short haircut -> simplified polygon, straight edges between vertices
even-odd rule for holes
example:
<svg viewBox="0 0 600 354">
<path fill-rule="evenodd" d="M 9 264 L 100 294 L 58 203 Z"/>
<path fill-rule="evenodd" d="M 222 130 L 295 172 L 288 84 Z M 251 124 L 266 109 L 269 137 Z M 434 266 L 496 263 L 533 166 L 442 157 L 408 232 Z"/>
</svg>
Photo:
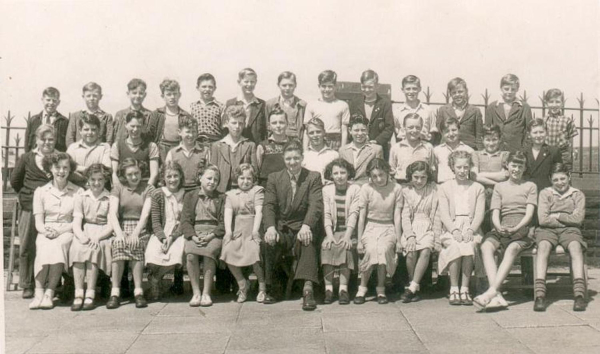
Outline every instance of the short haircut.
<svg viewBox="0 0 600 354">
<path fill-rule="evenodd" d="M 246 77 L 247 76 L 253 76 L 256 78 L 257 78 L 257 74 L 254 69 L 250 68 L 243 68 L 238 74 L 238 81 L 240 81 Z"/>
<path fill-rule="evenodd" d="M 197 180 L 200 185 L 201 183 L 200 181 L 202 177 L 207 171 L 214 171 L 220 183 L 221 175 L 219 168 L 215 165 L 211 164 L 207 164 L 203 166 L 202 166 L 198 169 L 197 176 Z"/>
<path fill-rule="evenodd" d="M 525 153 L 521 151 L 513 151 L 515 152 L 510 152 L 507 159 L 507 165 L 512 162 L 513 163 L 519 164 L 526 165 L 527 161 L 527 158 Z"/>
<path fill-rule="evenodd" d="M 257 172 L 254 166 L 248 163 L 242 163 L 236 168 L 234 173 L 234 177 L 236 180 L 241 176 L 242 176 L 245 171 L 251 171 L 251 174 L 254 182 L 255 181 L 257 180 Z"/>
<path fill-rule="evenodd" d="M 324 131 L 325 131 L 325 125 L 323 121 L 319 118 L 311 118 L 306 124 L 308 131 L 308 126 L 311 125 L 319 128 Z"/>
<path fill-rule="evenodd" d="M 330 83 L 336 84 L 337 82 L 337 75 L 334 71 L 330 70 L 325 70 L 318 75 L 318 81 L 319 85 L 323 85 L 321 84 L 332 82 Z"/>
<path fill-rule="evenodd" d="M 499 138 L 501 138 L 502 134 L 500 126 L 496 124 L 485 124 L 483 127 L 483 137 L 495 135 Z"/>
<path fill-rule="evenodd" d="M 453 117 L 450 117 L 442 121 L 441 128 L 442 132 L 443 132 L 447 131 L 448 127 L 452 125 L 458 126 L 457 127 L 459 130 L 460 128 L 460 123 L 457 119 Z"/>
<path fill-rule="evenodd" d="M 545 131 L 546 130 L 546 126 L 544 120 L 540 118 L 536 118 L 532 120 L 527 127 L 528 132 L 530 132 L 532 131 L 534 127 L 543 127 Z"/>
<path fill-rule="evenodd" d="M 145 117 L 142 112 L 132 110 L 126 114 L 125 119 L 126 124 L 130 122 L 131 120 L 135 119 L 143 121 Z"/>
<path fill-rule="evenodd" d="M 548 101 L 551 99 L 560 97 L 563 102 L 564 102 L 564 92 L 557 88 L 553 88 L 546 91 L 546 93 L 544 95 L 544 101 Z"/>
<path fill-rule="evenodd" d="M 85 124 L 90 125 L 96 126 L 99 130 L 101 124 L 100 120 L 97 116 L 93 114 L 89 114 L 85 112 L 84 113 L 78 122 L 78 126 L 81 130 Z"/>
<path fill-rule="evenodd" d="M 367 168 L 367 175 L 370 176 L 373 170 L 378 169 L 384 170 L 383 171 L 387 174 L 391 173 L 390 172 L 390 165 L 383 159 L 379 158 L 375 158 L 368 163 Z"/>
<path fill-rule="evenodd" d="M 283 115 L 285 119 L 286 123 L 287 123 L 288 120 L 287 113 L 283 110 L 279 104 L 280 103 L 275 103 L 272 109 L 269 113 L 269 115 L 267 120 L 270 124 L 271 118 L 272 116 Z"/>
<path fill-rule="evenodd" d="M 374 80 L 376 84 L 377 83 L 379 82 L 379 78 L 378 74 L 374 71 L 370 69 L 368 69 L 361 74 L 360 80 L 361 84 L 363 84 L 367 81 Z"/>
<path fill-rule="evenodd" d="M 197 131 L 198 127 L 198 123 L 196 119 L 192 117 L 188 116 L 184 116 L 179 119 L 178 124 L 179 129 L 183 129 L 186 128 Z"/>
<path fill-rule="evenodd" d="M 551 178 L 553 174 L 558 173 L 564 173 L 570 176 L 571 172 L 569 168 L 566 164 L 562 163 L 556 163 L 552 165 L 552 166 L 549 173 L 549 177 Z"/>
<path fill-rule="evenodd" d="M 98 173 L 102 173 L 103 176 L 105 180 L 109 179 L 112 172 L 110 168 L 103 165 L 103 164 L 99 163 L 95 163 L 91 165 L 85 170 L 85 174 L 86 180 L 90 178 L 93 174 Z"/>
<path fill-rule="evenodd" d="M 293 139 L 286 143 L 283 149 L 283 153 L 285 156 L 285 153 L 295 151 L 299 152 L 302 156 L 303 152 L 303 148 L 302 143 L 295 139 Z"/>
<path fill-rule="evenodd" d="M 348 129 L 352 129 L 353 126 L 357 124 L 362 124 L 366 126 L 367 128 L 369 125 L 369 120 L 365 118 L 362 114 L 358 113 L 353 113 L 349 121 L 348 128 Z"/>
<path fill-rule="evenodd" d="M 176 171 L 179 175 L 179 188 L 183 187 L 185 181 L 185 177 L 184 172 L 182 167 L 178 162 L 171 160 L 170 160 L 163 164 L 161 173 L 162 179 L 165 183 L 166 186 L 166 176 L 168 171 Z"/>
<path fill-rule="evenodd" d="M 60 94 L 59 90 L 53 87 L 48 87 L 43 90 L 42 95 L 45 96 L 54 97 L 52 98 L 60 99 Z"/>
<path fill-rule="evenodd" d="M 408 75 L 402 79 L 402 85 L 403 89 L 407 84 L 414 84 L 421 88 L 421 84 L 420 80 L 417 76 L 413 75 Z"/>
<path fill-rule="evenodd" d="M 167 78 L 163 80 L 159 86 L 162 94 L 166 91 L 173 91 L 180 92 L 180 86 L 178 82 L 174 80 Z"/>
<path fill-rule="evenodd" d="M 468 89 L 467 84 L 465 80 L 459 77 L 456 77 L 449 81 L 447 87 L 447 92 L 449 93 L 456 89 L 459 86 L 463 86 L 468 92 Z"/>
<path fill-rule="evenodd" d="M 293 81 L 295 85 L 296 83 L 297 85 L 297 80 L 296 75 L 292 72 L 288 71 L 284 71 L 278 76 L 277 83 L 279 85 L 283 79 L 289 79 Z"/>
<path fill-rule="evenodd" d="M 197 80 L 197 87 L 199 87 L 202 81 L 212 81 L 215 87 L 216 87 L 216 80 L 214 76 L 212 74 L 208 73 L 203 73 L 205 74 L 200 75 Z"/>
<path fill-rule="evenodd" d="M 57 164 L 61 161 L 67 160 L 69 163 L 70 172 L 69 170 L 69 178 L 76 169 L 77 164 L 70 155 L 65 152 L 54 152 L 50 154 L 43 157 L 42 162 L 42 166 L 44 171 L 51 174 L 51 167 Z"/>
<path fill-rule="evenodd" d="M 424 121 L 422 117 L 419 114 L 415 113 L 410 113 L 406 115 L 403 120 L 403 126 L 406 126 L 406 123 L 407 119 L 417 119 L 420 121 L 420 125 L 422 126 L 424 125 Z"/>
<path fill-rule="evenodd" d="M 425 171 L 427 177 L 427 181 L 429 182 L 433 181 L 432 173 L 431 168 L 427 162 L 423 161 L 416 161 L 412 163 L 406 168 L 406 178 L 408 182 L 411 182 L 413 173 L 421 171 Z"/>
<path fill-rule="evenodd" d="M 247 117 L 246 116 L 246 111 L 243 105 L 241 104 L 235 104 L 229 106 L 225 109 L 224 120 L 225 123 L 229 121 L 231 119 L 242 119 L 245 121 Z"/>
<path fill-rule="evenodd" d="M 102 94 L 102 89 L 100 85 L 94 82 L 89 82 L 83 86 L 82 91 L 85 95 L 85 92 L 92 91 L 99 91 L 100 94 Z"/>
<path fill-rule="evenodd" d="M 53 134 L 54 137 L 56 131 L 54 126 L 49 124 L 42 124 L 36 129 L 35 134 L 36 138 L 38 139 L 42 139 L 45 134 L 49 132 Z"/>
<path fill-rule="evenodd" d="M 470 168 L 474 166 L 473 165 L 472 154 L 466 151 L 462 150 L 456 150 L 451 153 L 448 159 L 448 165 L 453 172 L 454 172 L 454 166 L 456 162 L 457 159 L 462 159 L 460 158 L 468 159 Z"/>
<path fill-rule="evenodd" d="M 127 85 L 128 91 L 132 91 L 140 87 L 142 87 L 144 91 L 147 89 L 147 85 L 146 82 L 140 79 L 136 78 L 134 78 L 129 81 Z"/>
<path fill-rule="evenodd" d="M 143 175 L 146 168 L 146 164 L 142 161 L 137 160 L 131 157 L 128 157 L 120 161 L 118 166 L 117 173 L 118 178 L 122 185 L 126 186 L 128 183 L 125 175 L 127 168 L 135 167 L 139 169 L 142 175 Z"/>
<path fill-rule="evenodd" d="M 334 167 L 338 167 L 346 170 L 348 175 L 348 180 L 354 179 L 356 173 L 353 165 L 346 160 L 342 158 L 336 158 L 327 165 L 325 169 L 324 176 L 325 180 L 333 180 L 332 176 Z"/>
<path fill-rule="evenodd" d="M 506 74 L 506 75 L 502 77 L 500 83 L 500 87 L 507 85 L 516 85 L 517 89 L 518 88 L 520 87 L 520 83 L 519 79 L 516 75 L 512 74 Z"/>
</svg>

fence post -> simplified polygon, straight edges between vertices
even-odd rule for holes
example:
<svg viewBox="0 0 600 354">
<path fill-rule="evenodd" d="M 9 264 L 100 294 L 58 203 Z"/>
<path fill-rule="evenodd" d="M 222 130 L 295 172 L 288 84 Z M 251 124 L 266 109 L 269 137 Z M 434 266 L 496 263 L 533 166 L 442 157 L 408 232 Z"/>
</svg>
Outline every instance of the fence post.
<svg viewBox="0 0 600 354">
<path fill-rule="evenodd" d="M 579 140 L 580 140 L 580 146 L 579 150 L 580 152 L 578 157 L 579 159 L 579 177 L 583 179 L 583 156 L 584 154 L 583 145 L 584 137 L 583 139 L 584 125 L 584 102 L 583 93 L 580 93 L 580 97 L 577 98 L 578 103 L 579 101 L 580 120 L 581 133 L 582 135 Z M 590 129 L 590 133 L 591 135 L 591 131 Z"/>
<path fill-rule="evenodd" d="M 489 105 L 489 100 L 490 96 L 489 95 L 488 90 L 486 87 L 485 93 L 482 97 L 484 101 L 484 114 L 485 116 L 485 111 L 487 111 L 488 103 Z"/>
<path fill-rule="evenodd" d="M 10 130 L 10 126 L 13 119 L 11 116 L 10 110 L 8 110 L 8 114 L 5 118 L 6 124 L 6 135 L 5 142 L 6 146 L 3 147 L 2 152 L 4 156 L 3 177 L 3 191 L 7 190 L 8 182 L 8 168 L 9 160 Z"/>
<path fill-rule="evenodd" d="M 429 86 L 428 86 L 425 92 L 424 93 L 426 101 L 426 104 L 429 105 L 430 103 L 431 94 Z"/>
</svg>

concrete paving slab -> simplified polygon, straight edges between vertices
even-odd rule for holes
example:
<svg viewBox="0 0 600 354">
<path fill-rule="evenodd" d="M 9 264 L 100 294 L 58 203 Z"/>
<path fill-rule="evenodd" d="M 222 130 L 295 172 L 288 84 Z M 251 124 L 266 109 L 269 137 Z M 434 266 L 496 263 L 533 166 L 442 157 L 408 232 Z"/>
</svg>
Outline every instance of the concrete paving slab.
<svg viewBox="0 0 600 354">
<path fill-rule="evenodd" d="M 144 329 L 143 334 L 171 334 L 216 333 L 230 333 L 233 329 L 235 325 L 235 318 L 217 318 L 195 317 L 157 317 Z"/>
<path fill-rule="evenodd" d="M 242 310 L 236 324 L 239 326 L 256 327 L 283 328 L 322 328 L 321 314 L 318 312 L 310 312 L 298 310 L 273 311 L 266 308 L 261 311 L 254 310 L 252 311 L 246 311 Z"/>
<path fill-rule="evenodd" d="M 515 340 L 507 331 L 492 322 L 488 323 L 473 323 L 461 321 L 449 322 L 440 322 L 436 325 L 426 324 L 421 324 L 413 325 L 414 330 L 418 336 L 426 345 L 443 343 L 448 344 L 456 343 L 461 344 L 469 343 L 471 345 L 501 345 Z"/>
<path fill-rule="evenodd" d="M 132 346 L 127 350 L 126 354 L 146 354 L 150 353 L 155 354 L 171 354 L 175 353 L 180 354 L 196 354 L 201 353 L 203 354 L 224 353 L 225 349 L 230 337 L 230 334 L 212 333 L 197 333 L 193 334 L 162 334 L 140 335 Z"/>
<path fill-rule="evenodd" d="M 190 307 L 188 302 L 180 302 L 176 303 L 166 303 L 165 305 L 157 315 L 160 316 L 184 316 L 195 317 L 199 315 L 204 316 L 208 314 L 237 314 L 240 310 L 243 304 L 231 303 L 226 303 L 228 304 L 221 303 L 208 307 Z"/>
<path fill-rule="evenodd" d="M 372 332 L 335 332 L 325 333 L 325 338 L 327 349 L 327 353 L 336 354 L 369 353 L 376 353 L 380 354 L 387 353 L 424 353 L 428 351 L 425 346 L 412 331 L 391 331 L 389 332 L 379 332 L 375 334 Z"/>
<path fill-rule="evenodd" d="M 556 353 L 560 351 L 574 353 L 579 353 L 581 349 L 588 349 L 595 348 L 595 353 L 600 352 L 600 336 L 597 331 L 589 326 L 585 325 L 583 326 L 541 327 L 537 328 L 518 328 L 505 330 L 519 341 L 537 353 Z"/>
<path fill-rule="evenodd" d="M 82 333 L 57 333 L 49 335 L 37 344 L 26 353 L 31 354 L 41 353 L 82 354 L 88 354 L 103 353 L 107 354 L 118 353 L 125 353 L 128 348 L 133 344 L 138 336 L 138 334 L 129 332 L 115 332 L 111 333 L 109 338 L 105 335 L 100 336 L 91 329 L 90 331 Z"/>
<path fill-rule="evenodd" d="M 88 312 L 79 312 L 78 315 L 61 327 L 61 332 L 75 333 L 88 332 L 92 327 L 95 332 L 111 332 L 120 331 L 126 332 L 141 333 L 146 328 L 154 318 L 149 316 L 108 316 L 105 314 L 97 314 L 92 311 Z"/>
<path fill-rule="evenodd" d="M 535 353 L 526 346 L 520 343 L 513 341 L 514 342 L 498 343 L 492 345 L 486 344 L 456 343 L 448 344 L 442 343 L 428 344 L 427 346 L 430 353 L 435 354 L 444 354 L 467 353 L 496 353 L 527 354 Z"/>
<path fill-rule="evenodd" d="M 361 313 L 360 317 L 355 314 L 345 313 L 324 313 L 322 317 L 323 319 L 323 328 L 324 332 L 371 332 L 375 331 L 379 333 L 387 331 L 410 331 L 411 327 L 400 312 L 382 313 L 368 313 Z"/>
<path fill-rule="evenodd" d="M 556 307 L 551 307 L 545 312 L 536 312 L 531 309 L 513 309 L 509 308 L 508 310 L 483 315 L 489 315 L 500 326 L 504 328 L 551 327 L 563 326 L 584 325 L 584 321 L 561 309 Z"/>
<path fill-rule="evenodd" d="M 16 336 L 7 336 L 5 342 L 5 346 L 6 354 L 24 354 L 39 342 L 43 340 L 45 336 L 28 337 Z"/>
<path fill-rule="evenodd" d="M 6 334 L 17 334 L 21 336 L 35 336 L 46 335 L 58 332 L 61 328 L 63 326 L 71 320 L 76 317 L 77 314 L 72 312 L 61 312 L 54 310 L 29 310 L 26 304 L 21 304 L 26 307 L 17 315 L 9 315 L 8 312 L 5 316 L 5 328 Z"/>
<path fill-rule="evenodd" d="M 234 331 L 227 348 L 227 353 L 232 352 L 257 351 L 269 353 L 281 353 L 285 352 L 292 353 L 318 352 L 325 353 L 325 340 L 322 332 L 320 328 L 290 328 L 284 329 L 268 327 L 249 328 L 243 327 L 239 327 Z"/>
</svg>

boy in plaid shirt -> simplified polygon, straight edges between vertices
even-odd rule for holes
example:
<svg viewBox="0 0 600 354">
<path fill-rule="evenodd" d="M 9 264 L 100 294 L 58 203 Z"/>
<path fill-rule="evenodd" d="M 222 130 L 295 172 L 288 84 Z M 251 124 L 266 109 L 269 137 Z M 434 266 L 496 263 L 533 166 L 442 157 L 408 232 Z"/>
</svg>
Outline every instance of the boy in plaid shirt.
<svg viewBox="0 0 600 354">
<path fill-rule="evenodd" d="M 578 133 L 572 118 L 565 116 L 563 111 L 564 105 L 564 93 L 559 89 L 554 88 L 548 90 L 544 97 L 545 104 L 548 108 L 548 114 L 545 118 L 545 125 L 547 133 L 546 140 L 546 144 L 550 146 L 555 146 L 560 149 L 564 163 L 572 170 L 572 140 Z"/>
</svg>

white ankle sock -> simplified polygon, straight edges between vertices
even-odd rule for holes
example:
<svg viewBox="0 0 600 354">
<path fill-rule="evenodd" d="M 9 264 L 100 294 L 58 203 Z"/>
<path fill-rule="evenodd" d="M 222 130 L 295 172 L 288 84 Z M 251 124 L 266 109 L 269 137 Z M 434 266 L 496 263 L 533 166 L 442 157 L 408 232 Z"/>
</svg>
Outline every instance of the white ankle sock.
<svg viewBox="0 0 600 354">
<path fill-rule="evenodd" d="M 455 293 L 459 293 L 459 287 L 457 286 L 451 286 L 450 289 L 450 294 Z"/>
<path fill-rule="evenodd" d="M 141 288 L 134 288 L 134 296 L 143 295 L 143 289 Z"/>
<path fill-rule="evenodd" d="M 333 292 L 333 285 L 331 284 L 329 285 L 325 285 L 325 289 L 326 291 L 330 291 Z"/>
<path fill-rule="evenodd" d="M 120 288 L 112 288 L 111 291 L 111 295 L 109 296 L 115 296 L 119 297 L 120 295 Z"/>
<path fill-rule="evenodd" d="M 339 288 L 339 292 L 344 291 L 346 291 L 347 293 L 348 289 L 348 285 L 344 285 L 340 284 Z"/>
<path fill-rule="evenodd" d="M 87 290 L 85 293 L 85 297 L 87 298 L 94 299 L 95 297 L 95 290 Z"/>
<path fill-rule="evenodd" d="M 469 287 L 465 287 L 461 286 L 460 289 L 460 293 L 469 293 L 470 291 L 469 292 Z"/>
<path fill-rule="evenodd" d="M 356 295 L 356 296 L 360 296 L 364 297 L 366 294 L 368 290 L 368 288 L 366 287 L 360 286 L 358 287 L 358 291 Z"/>
<path fill-rule="evenodd" d="M 51 289 L 46 289 L 45 291 L 45 295 L 51 297 L 49 298 L 53 298 L 55 293 L 55 291 Z"/>
<path fill-rule="evenodd" d="M 84 296 L 84 289 L 76 289 L 75 292 L 75 298 L 83 298 Z"/>
<path fill-rule="evenodd" d="M 411 281 L 408 288 L 412 293 L 415 293 L 419 291 L 420 289 L 420 285 L 417 283 L 413 281 Z"/>
</svg>

